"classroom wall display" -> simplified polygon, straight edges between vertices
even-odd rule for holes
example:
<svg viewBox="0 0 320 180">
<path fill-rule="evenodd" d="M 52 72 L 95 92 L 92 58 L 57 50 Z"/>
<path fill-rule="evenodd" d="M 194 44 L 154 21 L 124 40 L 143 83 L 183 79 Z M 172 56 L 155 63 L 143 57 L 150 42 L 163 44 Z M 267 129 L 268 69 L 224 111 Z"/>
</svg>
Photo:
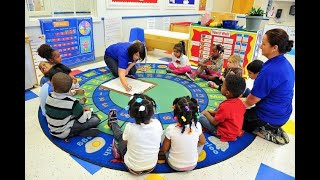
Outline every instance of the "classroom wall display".
<svg viewBox="0 0 320 180">
<path fill-rule="evenodd" d="M 69 67 L 73 67 L 83 63 L 95 60 L 94 50 L 93 33 L 93 23 L 91 17 L 82 17 L 78 18 L 40 19 L 40 23 L 41 31 L 46 37 L 45 42 L 53 48 L 58 50 L 62 57 L 62 63 Z"/>
<path fill-rule="evenodd" d="M 197 65 L 200 60 L 211 57 L 213 44 L 220 44 L 224 46 L 224 55 L 223 53 L 224 61 L 223 68 L 226 68 L 227 64 L 227 60 L 231 54 L 236 54 L 240 55 L 241 59 L 241 64 L 243 68 L 243 76 L 248 78 L 248 73 L 246 69 L 247 64 L 253 60 L 257 58 L 259 50 L 260 45 L 262 40 L 263 30 L 260 30 L 256 32 L 249 32 L 241 30 L 235 30 L 209 27 L 201 26 L 197 24 L 191 25 L 189 41 L 188 50 L 188 56 L 190 61 L 192 65 Z"/>
<path fill-rule="evenodd" d="M 167 9 L 195 9 L 195 0 L 168 0 L 167 3 Z"/>
<path fill-rule="evenodd" d="M 108 8 L 121 9 L 125 8 L 144 9 L 142 8 L 154 9 L 158 9 L 159 7 L 159 1 L 157 0 L 106 0 L 107 9 Z"/>
<path fill-rule="evenodd" d="M 207 0 L 199 0 L 199 9 L 197 10 L 201 11 L 205 11 L 206 9 L 206 4 Z"/>
</svg>

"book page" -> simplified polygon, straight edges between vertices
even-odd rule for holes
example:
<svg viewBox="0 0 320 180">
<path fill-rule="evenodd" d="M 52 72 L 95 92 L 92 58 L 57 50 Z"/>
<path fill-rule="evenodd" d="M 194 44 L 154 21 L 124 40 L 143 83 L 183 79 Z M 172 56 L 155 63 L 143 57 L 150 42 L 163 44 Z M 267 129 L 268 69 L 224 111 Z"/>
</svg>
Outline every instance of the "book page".
<svg viewBox="0 0 320 180">
<path fill-rule="evenodd" d="M 134 79 L 126 77 L 126 79 L 129 85 L 132 86 L 132 90 L 128 92 L 125 89 L 122 85 L 120 81 L 120 79 L 119 77 L 102 84 L 100 85 L 102 86 L 111 90 L 112 90 L 128 95 L 132 95 L 136 93 L 143 93 L 152 88 L 156 85 L 154 84 L 149 82 L 141 81 L 143 80 Z"/>
</svg>

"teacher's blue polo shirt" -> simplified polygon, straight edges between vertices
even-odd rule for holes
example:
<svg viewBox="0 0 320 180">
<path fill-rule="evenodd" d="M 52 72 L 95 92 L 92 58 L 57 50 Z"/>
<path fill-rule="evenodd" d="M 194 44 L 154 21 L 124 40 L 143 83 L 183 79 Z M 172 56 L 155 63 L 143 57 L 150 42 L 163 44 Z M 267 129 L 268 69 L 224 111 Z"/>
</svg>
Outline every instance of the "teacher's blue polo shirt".
<svg viewBox="0 0 320 180">
<path fill-rule="evenodd" d="M 129 58 L 128 53 L 128 47 L 133 43 L 127 42 L 118 42 L 120 43 L 113 44 L 108 47 L 105 51 L 105 55 L 107 55 L 111 57 L 113 59 L 118 62 L 118 67 L 122 69 L 126 69 L 128 67 L 128 63 L 133 61 Z"/>
<path fill-rule="evenodd" d="M 255 81 L 252 89 L 251 94 L 261 99 L 256 105 L 257 115 L 260 119 L 272 125 L 282 125 L 287 122 L 292 112 L 292 106 L 293 92 L 295 77 L 294 69 L 288 60 L 283 55 L 279 55 L 270 59 L 265 62 Z"/>
</svg>

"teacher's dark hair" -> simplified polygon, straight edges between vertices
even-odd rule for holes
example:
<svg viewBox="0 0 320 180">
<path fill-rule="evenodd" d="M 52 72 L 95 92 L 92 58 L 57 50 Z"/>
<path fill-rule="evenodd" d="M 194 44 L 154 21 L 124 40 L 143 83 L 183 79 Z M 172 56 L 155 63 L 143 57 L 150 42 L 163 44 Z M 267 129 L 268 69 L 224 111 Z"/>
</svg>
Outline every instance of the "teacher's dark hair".
<svg viewBox="0 0 320 180">
<path fill-rule="evenodd" d="M 280 54 L 283 54 L 287 52 L 291 51 L 291 50 L 293 46 L 294 41 L 293 40 L 289 40 L 289 36 L 288 36 L 287 32 L 282 29 L 270 29 L 265 33 L 269 42 L 270 45 L 273 46 L 277 45 L 278 46 L 278 50 Z"/>
<path fill-rule="evenodd" d="M 128 47 L 128 55 L 130 59 L 133 59 L 133 55 L 138 52 L 139 52 L 140 58 L 142 62 L 145 59 L 146 55 L 145 47 L 143 43 L 139 41 L 136 42 L 132 44 Z"/>
</svg>

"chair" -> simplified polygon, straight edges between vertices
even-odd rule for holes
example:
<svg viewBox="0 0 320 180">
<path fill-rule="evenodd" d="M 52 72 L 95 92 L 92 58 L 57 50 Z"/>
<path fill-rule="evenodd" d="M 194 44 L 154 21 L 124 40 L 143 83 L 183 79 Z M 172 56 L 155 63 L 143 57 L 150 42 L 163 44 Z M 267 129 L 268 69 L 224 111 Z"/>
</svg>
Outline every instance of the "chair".
<svg viewBox="0 0 320 180">
<path fill-rule="evenodd" d="M 145 44 L 144 29 L 137 27 L 133 28 L 132 27 L 130 31 L 129 42 L 134 42 L 132 41 L 138 40 Z"/>
</svg>

